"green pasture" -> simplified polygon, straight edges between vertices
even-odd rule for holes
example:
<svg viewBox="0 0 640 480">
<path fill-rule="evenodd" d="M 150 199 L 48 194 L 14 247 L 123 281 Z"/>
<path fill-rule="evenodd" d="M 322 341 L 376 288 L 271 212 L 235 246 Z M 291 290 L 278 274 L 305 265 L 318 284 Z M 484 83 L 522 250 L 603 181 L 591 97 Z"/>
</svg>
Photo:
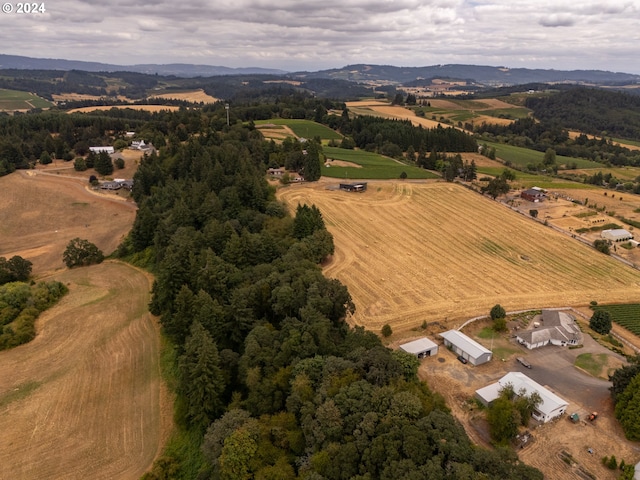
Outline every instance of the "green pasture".
<svg viewBox="0 0 640 480">
<path fill-rule="evenodd" d="M 610 305 L 595 306 L 593 310 L 604 310 L 609 312 L 612 321 L 620 325 L 636 335 L 640 337 L 640 304 L 614 304 Z"/>
<path fill-rule="evenodd" d="M 10 111 L 37 108 L 47 108 L 52 106 L 52 103 L 33 94 L 28 92 L 18 91 L 14 90 L 0 89 L 0 110 Z"/>
<path fill-rule="evenodd" d="M 518 119 L 528 118 L 532 110 L 522 107 L 520 108 L 511 108 L 493 109 L 483 110 L 479 113 L 497 118 Z"/>
<path fill-rule="evenodd" d="M 404 171 L 407 175 L 407 179 L 432 179 L 440 177 L 432 172 L 413 166 L 405 165 L 394 160 L 376 153 L 359 150 L 344 149 L 333 147 L 323 146 L 323 151 L 326 160 L 322 167 L 322 176 L 345 179 L 398 179 Z M 359 165 L 361 167 L 344 167 L 331 165 L 331 159 L 346 161 Z"/>
<path fill-rule="evenodd" d="M 599 188 L 593 185 L 576 182 L 554 177 L 532 173 L 527 173 L 505 167 L 478 167 L 477 170 L 478 179 L 484 175 L 498 176 L 506 169 L 512 171 L 516 177 L 515 181 L 510 182 L 514 188 L 530 188 L 534 186 L 546 189 L 594 189 Z"/>
<path fill-rule="evenodd" d="M 283 119 L 278 118 L 274 119 L 264 120 L 254 122 L 257 125 L 266 125 L 270 124 L 279 125 L 286 125 L 299 137 L 310 139 L 317 137 L 321 138 L 323 140 L 341 140 L 342 136 L 337 132 L 323 125 L 309 120 L 291 119 Z"/>
<path fill-rule="evenodd" d="M 544 159 L 544 152 L 540 152 L 526 148 L 510 145 L 491 142 L 487 142 L 479 140 L 479 144 L 495 148 L 496 152 L 496 156 L 504 161 L 509 161 L 514 165 L 525 169 L 530 163 L 536 165 L 542 163 Z M 556 155 L 556 162 L 558 165 L 575 163 L 579 169 L 592 169 L 601 168 L 604 166 L 600 163 L 585 159 Z"/>
</svg>

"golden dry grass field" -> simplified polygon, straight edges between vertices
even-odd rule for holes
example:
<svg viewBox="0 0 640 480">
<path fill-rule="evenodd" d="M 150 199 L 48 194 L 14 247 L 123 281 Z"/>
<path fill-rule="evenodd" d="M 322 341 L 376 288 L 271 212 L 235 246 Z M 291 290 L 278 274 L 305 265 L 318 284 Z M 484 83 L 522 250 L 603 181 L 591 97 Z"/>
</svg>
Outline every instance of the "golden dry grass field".
<svg viewBox="0 0 640 480">
<path fill-rule="evenodd" d="M 487 314 L 493 305 L 500 303 L 507 311 L 558 306 L 585 306 L 593 299 L 600 303 L 640 301 L 640 272 L 624 265 L 571 238 L 510 210 L 505 206 L 455 184 L 443 183 L 413 183 L 393 181 L 370 182 L 367 193 L 359 194 L 326 189 L 329 184 L 325 179 L 322 183 L 294 185 L 279 190 L 278 195 L 293 211 L 298 203 L 314 204 L 319 207 L 336 244 L 336 254 L 324 270 L 328 276 L 337 278 L 347 285 L 358 310 L 350 322 L 378 332 L 387 323 L 398 333 L 419 326 L 424 322 L 441 321 L 454 326 L 471 317 Z"/>
<path fill-rule="evenodd" d="M 180 92 L 171 92 L 157 95 L 153 95 L 149 98 L 173 99 L 180 100 L 185 100 L 191 102 L 216 103 L 219 99 L 205 93 L 203 89 L 198 89 L 196 90 Z"/>
<path fill-rule="evenodd" d="M 109 110 L 113 108 L 121 109 L 125 109 L 142 110 L 152 112 L 157 112 L 165 110 L 174 111 L 179 109 L 181 107 L 169 105 L 131 105 L 119 105 L 95 106 L 83 107 L 69 110 L 67 113 L 83 113 L 95 111 L 100 110 Z"/>
<path fill-rule="evenodd" d="M 51 278 L 67 284 L 70 292 L 54 307 L 41 315 L 36 324 L 38 334 L 32 342 L 0 354 L 0 429 L 3 439 L 0 443 L 0 479 L 137 479 L 148 469 L 161 450 L 171 427 L 171 409 L 160 377 L 158 324 L 147 311 L 151 281 L 148 275 L 126 264 L 108 261 L 100 265 L 59 272 Z"/>
<path fill-rule="evenodd" d="M 69 241 L 76 237 L 86 239 L 95 244 L 107 255 L 114 251 L 132 226 L 137 208 L 134 203 L 125 201 L 114 195 L 105 195 L 91 191 L 87 180 L 88 174 L 84 172 L 84 178 L 63 174 L 47 174 L 40 170 L 21 170 L 0 178 L 0 256 L 7 258 L 18 255 L 32 262 L 34 276 L 65 268 L 62 256 Z"/>
</svg>

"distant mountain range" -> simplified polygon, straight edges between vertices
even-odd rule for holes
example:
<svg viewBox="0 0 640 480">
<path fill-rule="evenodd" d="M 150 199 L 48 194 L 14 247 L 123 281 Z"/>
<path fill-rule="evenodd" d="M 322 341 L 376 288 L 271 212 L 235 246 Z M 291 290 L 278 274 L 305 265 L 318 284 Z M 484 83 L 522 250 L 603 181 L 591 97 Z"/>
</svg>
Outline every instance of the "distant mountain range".
<svg viewBox="0 0 640 480">
<path fill-rule="evenodd" d="M 44 59 L 0 54 L 0 69 L 81 71 L 90 72 L 132 72 L 152 75 L 171 76 L 185 78 L 259 74 L 299 79 L 306 81 L 314 79 L 334 79 L 355 82 L 402 84 L 415 84 L 432 79 L 447 79 L 465 81 L 485 86 L 504 86 L 534 83 L 573 83 L 603 85 L 619 85 L 640 84 L 640 75 L 598 70 L 552 70 L 454 64 L 417 67 L 399 67 L 387 65 L 356 64 L 334 69 L 323 70 L 314 72 L 287 72 L 283 70 L 253 67 L 241 68 L 232 68 L 220 66 L 185 64 L 153 64 L 119 65 L 94 62 L 58 59 Z"/>
<path fill-rule="evenodd" d="M 229 75 L 260 74 L 283 75 L 287 73 L 283 70 L 252 67 L 242 68 L 232 68 L 220 66 L 185 64 L 152 64 L 118 65 L 94 62 L 58 59 L 44 59 L 0 54 L 0 69 L 41 70 L 59 70 L 63 71 L 78 70 L 89 72 L 113 72 L 124 71 L 156 75 L 184 77 L 188 78 L 201 76 L 205 77 Z"/>
<path fill-rule="evenodd" d="M 640 75 L 596 70 L 580 70 L 570 71 L 535 69 L 519 68 L 513 69 L 502 67 L 454 64 L 419 67 L 400 67 L 384 65 L 356 64 L 340 68 L 314 72 L 300 72 L 292 74 L 300 78 L 314 78 L 339 79 L 360 82 L 369 82 L 390 81 L 403 84 L 423 79 L 453 79 L 479 83 L 488 86 L 496 86 L 515 85 L 533 83 L 556 83 L 560 82 L 604 84 L 625 84 L 640 83 Z"/>
</svg>

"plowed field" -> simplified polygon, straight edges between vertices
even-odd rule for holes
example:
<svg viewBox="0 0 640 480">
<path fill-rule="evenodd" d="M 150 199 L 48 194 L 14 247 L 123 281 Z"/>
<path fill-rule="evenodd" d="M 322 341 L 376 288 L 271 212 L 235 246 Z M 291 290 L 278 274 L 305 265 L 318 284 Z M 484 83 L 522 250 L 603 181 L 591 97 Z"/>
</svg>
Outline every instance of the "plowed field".
<svg viewBox="0 0 640 480">
<path fill-rule="evenodd" d="M 336 244 L 336 254 L 324 270 L 328 276 L 337 278 L 347 285 L 357 308 L 351 322 L 377 331 L 388 322 L 396 332 L 420 326 L 423 321 L 447 321 L 454 325 L 467 318 L 488 313 L 493 305 L 500 303 L 507 311 L 541 307 L 586 305 L 595 298 L 599 303 L 640 301 L 640 272 L 624 265 L 570 238 L 512 211 L 500 204 L 457 185 L 444 183 L 412 183 L 392 181 L 369 183 L 367 192 L 360 194 L 327 189 L 328 183 L 294 185 L 280 190 L 278 195 L 293 211 L 298 203 L 314 204 L 319 207 Z"/>
<path fill-rule="evenodd" d="M 101 265 L 60 272 L 54 278 L 68 285 L 70 292 L 58 305 L 43 314 L 37 323 L 38 335 L 32 342 L 12 350 L 0 352 L 0 426 L 0 479 L 137 479 L 148 469 L 159 451 L 168 430 L 171 417 L 164 409 L 161 399 L 165 397 L 159 376 L 159 337 L 156 322 L 147 311 L 151 281 L 146 274 L 122 263 L 107 262 Z"/>
</svg>

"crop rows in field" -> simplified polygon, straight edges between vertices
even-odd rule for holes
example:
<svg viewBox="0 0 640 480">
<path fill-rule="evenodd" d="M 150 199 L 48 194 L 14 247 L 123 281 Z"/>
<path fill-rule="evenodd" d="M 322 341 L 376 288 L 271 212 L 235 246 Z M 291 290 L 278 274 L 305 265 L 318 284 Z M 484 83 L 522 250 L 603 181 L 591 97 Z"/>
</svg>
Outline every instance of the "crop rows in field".
<svg viewBox="0 0 640 480">
<path fill-rule="evenodd" d="M 640 304 L 635 303 L 633 304 L 624 304 L 604 305 L 595 307 L 596 310 L 601 310 L 608 311 L 611 317 L 612 321 L 620 325 L 636 335 L 640 337 Z"/>
<path fill-rule="evenodd" d="M 370 182 L 366 193 L 358 194 L 328 190 L 325 185 L 303 185 L 281 191 L 280 196 L 293 210 L 298 203 L 314 204 L 319 207 L 336 244 L 335 260 L 325 268 L 326 274 L 339 279 L 347 285 L 357 307 L 353 322 L 375 330 L 387 323 L 399 330 L 417 327 L 424 321 L 459 320 L 486 313 L 498 302 L 508 310 L 570 305 L 586 305 L 592 300 L 616 302 L 632 298 L 640 300 L 640 273 L 571 239 L 511 211 L 499 204 L 457 185 L 442 183 L 423 184 L 396 182 Z"/>
</svg>

